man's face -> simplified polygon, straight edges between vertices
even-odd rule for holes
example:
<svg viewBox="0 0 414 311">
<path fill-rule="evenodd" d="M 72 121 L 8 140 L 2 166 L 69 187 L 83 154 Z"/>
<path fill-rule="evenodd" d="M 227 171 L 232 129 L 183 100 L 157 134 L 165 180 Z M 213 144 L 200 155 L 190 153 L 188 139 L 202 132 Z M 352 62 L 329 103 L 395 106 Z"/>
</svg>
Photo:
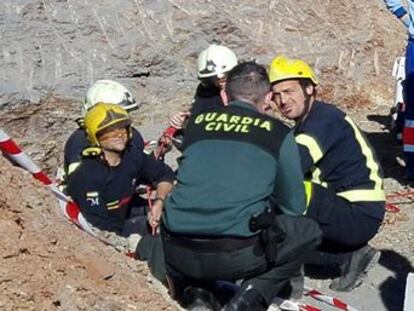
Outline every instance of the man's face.
<svg viewBox="0 0 414 311">
<path fill-rule="evenodd" d="M 222 77 L 224 78 L 217 78 L 215 81 L 216 88 L 217 87 L 220 89 L 224 89 L 225 87 L 226 81 L 226 77 Z"/>
<path fill-rule="evenodd" d="M 98 140 L 101 147 L 104 149 L 112 151 L 121 152 L 126 149 L 126 145 L 128 141 L 128 132 L 127 128 L 123 127 L 124 128 L 115 129 L 104 133 L 98 136 Z"/>
<path fill-rule="evenodd" d="M 287 118 L 293 120 L 297 120 L 303 118 L 308 112 L 309 108 L 307 103 L 308 96 L 306 96 L 298 80 L 286 80 L 274 84 L 272 87 L 273 96 L 273 100 L 276 104 L 283 115 Z"/>
</svg>

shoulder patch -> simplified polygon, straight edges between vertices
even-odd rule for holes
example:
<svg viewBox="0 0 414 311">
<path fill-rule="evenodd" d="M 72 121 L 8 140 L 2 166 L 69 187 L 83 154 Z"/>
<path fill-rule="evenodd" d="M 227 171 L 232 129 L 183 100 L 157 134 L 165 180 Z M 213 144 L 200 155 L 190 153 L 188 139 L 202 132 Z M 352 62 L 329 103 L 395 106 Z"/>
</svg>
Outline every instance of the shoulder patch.
<svg viewBox="0 0 414 311">
<path fill-rule="evenodd" d="M 95 191 L 91 192 L 87 192 L 86 195 L 86 199 L 88 203 L 92 206 L 99 206 L 99 193 Z"/>
<path fill-rule="evenodd" d="M 82 157 L 88 158 L 92 157 L 96 157 L 100 155 L 102 153 L 102 149 L 98 147 L 86 147 L 82 152 Z"/>
</svg>

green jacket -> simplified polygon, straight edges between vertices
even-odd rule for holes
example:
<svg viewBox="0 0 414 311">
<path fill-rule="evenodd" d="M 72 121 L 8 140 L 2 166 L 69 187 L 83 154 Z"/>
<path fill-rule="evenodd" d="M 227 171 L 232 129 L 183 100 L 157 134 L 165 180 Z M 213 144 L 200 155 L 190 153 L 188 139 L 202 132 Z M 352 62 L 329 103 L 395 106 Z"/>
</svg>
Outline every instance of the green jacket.
<svg viewBox="0 0 414 311">
<path fill-rule="evenodd" d="M 302 215 L 305 209 L 305 196 L 298 149 L 291 131 L 284 124 L 277 120 L 259 113 L 254 106 L 244 102 L 234 101 L 229 106 L 210 109 L 191 117 L 186 128 L 183 154 L 177 176 L 177 185 L 167 200 L 164 217 L 164 225 L 171 232 L 202 236 L 251 236 L 256 233 L 249 230 L 249 221 L 252 215 L 260 214 L 269 205 L 277 205 L 282 212 L 291 215 Z"/>
</svg>

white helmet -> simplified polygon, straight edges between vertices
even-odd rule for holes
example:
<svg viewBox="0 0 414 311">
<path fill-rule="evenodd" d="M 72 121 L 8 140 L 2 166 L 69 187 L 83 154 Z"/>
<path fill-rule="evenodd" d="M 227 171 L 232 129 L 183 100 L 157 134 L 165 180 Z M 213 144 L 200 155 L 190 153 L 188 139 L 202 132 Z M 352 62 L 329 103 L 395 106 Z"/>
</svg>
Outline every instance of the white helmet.
<svg viewBox="0 0 414 311">
<path fill-rule="evenodd" d="M 126 88 L 121 84 L 115 81 L 109 80 L 98 80 L 89 88 L 87 92 L 84 100 L 82 104 L 82 115 L 85 115 L 88 110 L 94 106 L 99 102 L 118 104 L 128 111 L 138 108 L 138 104 L 134 99 L 132 95 L 127 88 Z"/>
<path fill-rule="evenodd" d="M 197 74 L 199 79 L 217 76 L 219 78 L 223 78 L 227 72 L 237 65 L 238 61 L 236 56 L 234 52 L 225 46 L 212 44 L 206 49 L 202 51 L 198 57 L 197 64 Z"/>
</svg>

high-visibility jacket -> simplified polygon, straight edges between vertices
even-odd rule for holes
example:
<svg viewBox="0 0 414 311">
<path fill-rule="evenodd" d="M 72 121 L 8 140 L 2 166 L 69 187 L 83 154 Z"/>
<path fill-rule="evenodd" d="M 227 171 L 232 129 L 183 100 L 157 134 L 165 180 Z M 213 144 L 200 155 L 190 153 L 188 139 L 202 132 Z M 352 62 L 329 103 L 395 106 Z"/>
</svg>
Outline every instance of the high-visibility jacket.
<svg viewBox="0 0 414 311">
<path fill-rule="evenodd" d="M 338 195 L 351 202 L 358 202 L 365 213 L 376 218 L 382 219 L 385 199 L 382 170 L 376 158 L 375 153 L 368 140 L 352 119 L 343 112 L 334 106 L 323 102 L 315 101 L 306 119 L 295 126 L 295 138 L 298 144 L 305 178 L 326 188 L 331 189 Z"/>
</svg>

